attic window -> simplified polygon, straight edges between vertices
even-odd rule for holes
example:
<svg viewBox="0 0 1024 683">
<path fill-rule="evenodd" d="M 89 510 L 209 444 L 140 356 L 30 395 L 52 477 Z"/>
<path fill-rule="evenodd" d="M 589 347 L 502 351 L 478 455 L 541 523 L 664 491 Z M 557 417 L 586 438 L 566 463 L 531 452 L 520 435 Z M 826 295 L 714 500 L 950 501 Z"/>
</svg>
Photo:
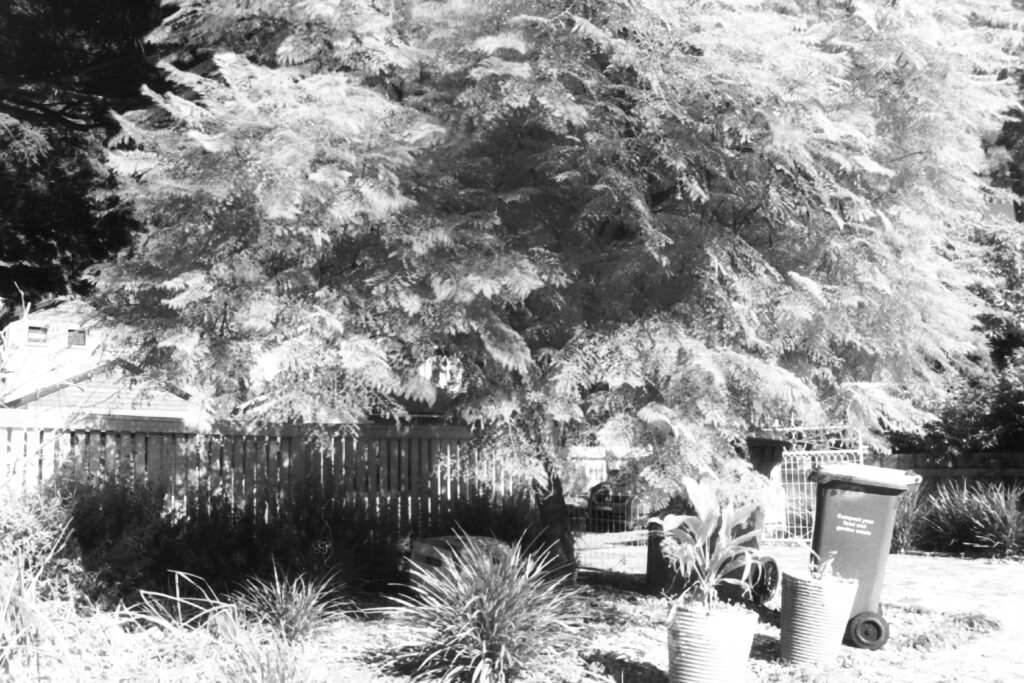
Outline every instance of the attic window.
<svg viewBox="0 0 1024 683">
<path fill-rule="evenodd" d="M 67 345 L 70 347 L 82 347 L 86 345 L 86 331 L 81 329 L 68 329 Z"/>
<path fill-rule="evenodd" d="M 28 326 L 27 341 L 30 343 L 45 344 L 48 339 L 48 327 L 32 326 Z"/>
</svg>

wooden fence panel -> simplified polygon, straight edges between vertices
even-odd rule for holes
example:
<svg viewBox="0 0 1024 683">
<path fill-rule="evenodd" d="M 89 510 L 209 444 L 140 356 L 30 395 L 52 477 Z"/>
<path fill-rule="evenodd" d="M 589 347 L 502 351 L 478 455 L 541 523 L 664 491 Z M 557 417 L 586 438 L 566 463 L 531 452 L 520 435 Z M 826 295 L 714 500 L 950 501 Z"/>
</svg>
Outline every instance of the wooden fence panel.
<svg viewBox="0 0 1024 683">
<path fill-rule="evenodd" d="M 316 438 L 292 427 L 261 434 L 198 434 L 181 431 L 135 428 L 128 420 L 114 425 L 89 425 L 66 427 L 56 424 L 18 426 L 2 422 L 12 411 L 0 412 L 0 470 L 11 485 L 28 490 L 58 477 L 72 477 L 81 482 L 97 482 L 108 477 L 140 482 L 148 481 L 164 493 L 167 508 L 206 514 L 215 498 L 227 501 L 236 509 L 270 519 L 281 513 L 283 501 L 303 491 L 319 497 L 327 508 L 343 505 L 377 516 L 382 528 L 394 531 L 430 527 L 439 517 L 452 513 L 457 498 L 467 498 L 481 490 L 480 480 L 497 489 L 495 480 L 476 460 L 477 454 L 464 446 L 465 432 L 442 428 L 389 429 L 381 426 Z"/>
</svg>

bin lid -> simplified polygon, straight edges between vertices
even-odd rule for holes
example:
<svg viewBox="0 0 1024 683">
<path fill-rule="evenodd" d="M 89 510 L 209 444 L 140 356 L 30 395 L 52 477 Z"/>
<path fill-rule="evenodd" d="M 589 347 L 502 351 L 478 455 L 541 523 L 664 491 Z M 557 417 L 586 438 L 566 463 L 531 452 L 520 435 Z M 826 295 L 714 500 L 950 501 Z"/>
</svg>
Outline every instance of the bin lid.
<svg viewBox="0 0 1024 683">
<path fill-rule="evenodd" d="M 809 476 L 809 480 L 824 484 L 834 481 L 858 485 L 874 486 L 903 491 L 912 486 L 921 482 L 922 477 L 914 472 L 854 463 L 825 463 L 816 466 Z"/>
</svg>

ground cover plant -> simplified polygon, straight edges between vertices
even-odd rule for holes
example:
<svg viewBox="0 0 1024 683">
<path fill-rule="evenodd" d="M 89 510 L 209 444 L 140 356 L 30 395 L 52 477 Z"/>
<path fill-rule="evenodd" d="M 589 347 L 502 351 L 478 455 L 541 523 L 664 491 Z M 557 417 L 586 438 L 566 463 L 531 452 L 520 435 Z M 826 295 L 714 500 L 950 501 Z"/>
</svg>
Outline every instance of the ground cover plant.
<svg viewBox="0 0 1024 683">
<path fill-rule="evenodd" d="M 526 679 L 546 680 L 559 668 L 571 668 L 584 615 L 579 609 L 578 592 L 566 584 L 566 577 L 554 573 L 556 558 L 543 552 L 530 555 L 519 541 L 506 548 L 483 543 L 462 533 L 463 549 L 439 567 L 412 564 L 409 592 L 395 597 L 391 614 L 413 634 L 415 642 L 402 653 L 399 661 L 409 666 L 417 679 L 439 679 L 445 683 L 464 681 L 480 683 Z M 585 672 L 581 661 L 578 676 Z"/>
<path fill-rule="evenodd" d="M 8 556 L 0 561 L 0 595 L 18 595 L 18 607 L 9 599 L 3 604 L 5 651 L 0 680 L 123 681 L 275 681 L 295 683 L 346 680 L 374 683 L 402 683 L 410 680 L 413 672 L 396 666 L 397 653 L 416 651 L 422 642 L 412 633 L 405 618 L 380 608 L 380 598 L 365 593 L 352 595 L 359 608 L 344 618 L 326 618 L 302 637 L 287 638 L 280 625 L 249 617 L 237 593 L 218 594 L 198 577 L 173 574 L 167 591 L 145 591 L 130 607 L 82 608 L 88 602 L 58 591 L 31 590 L 31 577 L 25 573 L 12 594 L 11 583 L 21 565 Z M 541 630 L 561 619 L 575 624 L 561 643 L 561 657 L 546 664 L 538 680 L 565 683 L 596 679 L 638 683 L 663 683 L 667 666 L 664 637 L 665 599 L 613 586 L 586 574 L 581 585 L 557 595 L 572 596 L 573 605 L 563 612 L 550 600 L 539 605 L 524 598 L 519 609 L 510 609 L 501 599 L 520 599 L 509 590 L 510 582 L 499 582 L 488 614 L 511 612 L 534 621 Z M 876 653 L 846 650 L 836 670 L 795 670 L 777 662 L 779 629 L 770 623 L 759 624 L 749 669 L 756 680 L 774 681 L 937 680 L 936 674 L 901 675 L 927 666 L 927 657 L 959 646 L 996 628 L 992 620 L 977 614 L 947 614 L 924 609 L 887 606 L 894 636 L 889 646 Z M 313 578 L 278 575 L 277 584 L 261 584 L 288 605 L 306 601 Z M 535 570 L 510 574 L 547 581 L 538 570 L 544 562 L 523 554 L 519 568 L 532 566 Z M 479 576 L 508 573 L 512 564 L 475 563 Z M 32 619 L 12 626 L 15 608 Z M 445 613 L 465 624 L 465 616 L 452 608 Z M 35 576 L 47 576 L 37 563 Z M 435 671 L 442 676 L 449 670 L 439 666 Z M 551 599 L 552 594 L 541 589 L 538 594 Z M 526 670 L 539 663 L 526 660 Z"/>
<path fill-rule="evenodd" d="M 286 577 L 275 563 L 272 579 L 249 578 L 233 596 L 234 602 L 246 618 L 269 627 L 290 643 L 311 638 L 329 628 L 334 620 L 352 608 L 352 602 L 344 598 L 344 586 L 340 584 L 336 575 L 328 574 L 318 577 L 308 577 L 301 574 L 294 577 Z"/>
<path fill-rule="evenodd" d="M 939 483 L 933 490 L 920 494 L 904 494 L 898 503 L 896 532 L 893 537 L 903 546 L 932 551 L 959 552 L 997 557 L 1019 556 L 1024 550 L 1024 486 L 1020 483 L 958 481 Z"/>
</svg>

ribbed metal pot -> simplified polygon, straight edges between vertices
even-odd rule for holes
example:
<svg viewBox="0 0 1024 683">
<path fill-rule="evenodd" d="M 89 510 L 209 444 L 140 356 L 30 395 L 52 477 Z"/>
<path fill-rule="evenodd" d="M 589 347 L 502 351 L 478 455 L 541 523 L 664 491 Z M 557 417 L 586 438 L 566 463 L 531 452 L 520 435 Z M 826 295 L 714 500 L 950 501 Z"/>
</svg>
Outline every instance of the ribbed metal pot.
<svg viewBox="0 0 1024 683">
<path fill-rule="evenodd" d="M 857 591 L 858 580 L 829 577 L 818 580 L 810 576 L 802 577 L 784 573 L 782 578 L 781 655 L 782 660 L 794 664 L 832 665 L 840 652 L 843 638 Z"/>
<path fill-rule="evenodd" d="M 669 673 L 669 683 L 712 683 L 742 681 L 747 678 L 747 664 L 757 622 L 757 614 L 748 610 L 720 609 L 708 613 L 701 607 L 684 607 L 677 611 L 674 622 L 668 629 Z"/>
</svg>

